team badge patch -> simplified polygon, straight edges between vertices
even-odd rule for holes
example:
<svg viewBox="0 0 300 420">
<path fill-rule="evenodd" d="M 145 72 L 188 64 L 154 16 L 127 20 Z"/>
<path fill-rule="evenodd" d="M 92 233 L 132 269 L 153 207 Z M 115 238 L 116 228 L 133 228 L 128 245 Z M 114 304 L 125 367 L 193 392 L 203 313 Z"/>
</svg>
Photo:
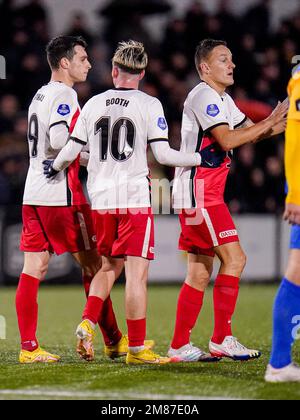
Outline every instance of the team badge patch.
<svg viewBox="0 0 300 420">
<path fill-rule="evenodd" d="M 167 128 L 167 123 L 165 119 L 166 118 L 160 117 L 158 120 L 158 127 L 163 130 L 166 130 Z"/>
<path fill-rule="evenodd" d="M 208 105 L 208 106 L 206 111 L 208 115 L 213 117 L 217 116 L 220 112 L 220 111 L 217 105 L 215 104 L 212 104 Z"/>
<path fill-rule="evenodd" d="M 62 104 L 58 107 L 57 112 L 58 113 L 63 116 L 68 115 L 71 111 L 69 105 L 65 104 Z"/>
</svg>

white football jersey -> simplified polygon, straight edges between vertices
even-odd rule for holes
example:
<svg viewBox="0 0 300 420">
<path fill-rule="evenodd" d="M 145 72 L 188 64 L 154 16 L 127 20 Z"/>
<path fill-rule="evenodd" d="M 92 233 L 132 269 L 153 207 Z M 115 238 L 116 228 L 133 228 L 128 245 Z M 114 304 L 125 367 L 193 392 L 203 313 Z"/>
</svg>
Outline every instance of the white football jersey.
<svg viewBox="0 0 300 420">
<path fill-rule="evenodd" d="M 30 205 L 53 206 L 65 206 L 75 204 L 82 204 L 86 202 L 78 176 L 78 169 L 79 165 L 77 161 L 69 168 L 56 176 L 54 180 L 47 180 L 43 172 L 43 166 L 42 162 L 46 159 L 55 159 L 59 152 L 51 147 L 49 135 L 51 128 L 58 124 L 65 124 L 71 132 L 80 111 L 77 96 L 75 90 L 60 82 L 51 82 L 38 90 L 31 103 L 28 114 L 28 137 L 30 164 L 27 176 L 23 200 L 23 204 Z"/>
<path fill-rule="evenodd" d="M 218 156 L 223 153 L 223 160 L 219 167 L 215 168 L 206 167 L 201 166 L 194 168 L 176 168 L 175 175 L 173 193 L 173 206 L 178 209 L 208 206 L 221 204 L 224 200 L 224 191 L 227 177 L 230 167 L 232 152 L 223 152 L 217 142 L 213 137 L 211 133 L 212 129 L 220 125 L 228 125 L 231 130 L 237 128 L 246 121 L 246 116 L 238 109 L 230 95 L 225 92 L 221 97 L 217 91 L 204 82 L 200 82 L 189 94 L 184 105 L 181 134 L 182 138 L 181 149 L 182 152 L 199 152 L 206 148 L 212 149 L 212 159 L 215 152 Z"/>
<path fill-rule="evenodd" d="M 168 138 L 168 128 L 162 106 L 159 100 L 138 90 L 121 88 L 109 90 L 90 99 L 84 107 L 72 134 L 72 139 L 84 145 L 89 143 L 90 156 L 88 167 L 88 178 L 87 187 L 93 209 L 139 208 L 151 206 L 150 195 L 150 183 L 147 159 L 147 145 L 153 142 Z"/>
</svg>

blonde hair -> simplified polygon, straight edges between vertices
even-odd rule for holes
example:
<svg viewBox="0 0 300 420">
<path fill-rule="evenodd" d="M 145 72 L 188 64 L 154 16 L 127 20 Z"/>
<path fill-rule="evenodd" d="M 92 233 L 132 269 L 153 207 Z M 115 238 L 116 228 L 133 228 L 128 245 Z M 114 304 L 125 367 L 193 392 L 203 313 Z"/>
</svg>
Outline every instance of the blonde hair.
<svg viewBox="0 0 300 420">
<path fill-rule="evenodd" d="M 133 74 L 138 74 L 142 72 L 147 67 L 148 61 L 148 57 L 143 44 L 139 42 L 132 40 L 120 42 L 112 60 L 113 65 L 118 67 L 126 72 Z"/>
</svg>

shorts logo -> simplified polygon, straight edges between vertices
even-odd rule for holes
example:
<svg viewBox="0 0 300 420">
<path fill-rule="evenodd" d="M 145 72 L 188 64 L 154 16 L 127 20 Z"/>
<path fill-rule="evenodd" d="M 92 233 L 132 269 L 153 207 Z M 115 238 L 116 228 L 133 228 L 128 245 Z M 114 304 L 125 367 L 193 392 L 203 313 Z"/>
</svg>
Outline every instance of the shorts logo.
<svg viewBox="0 0 300 420">
<path fill-rule="evenodd" d="M 220 112 L 220 111 L 217 105 L 215 104 L 211 104 L 207 106 L 207 110 L 206 111 L 209 116 L 216 117 Z"/>
<path fill-rule="evenodd" d="M 222 239 L 229 237 L 237 236 L 237 230 L 230 230 L 222 232 L 219 233 L 219 237 Z"/>
<path fill-rule="evenodd" d="M 68 115 L 71 111 L 69 105 L 65 104 L 62 104 L 58 107 L 57 112 L 58 113 L 63 116 Z"/>
<path fill-rule="evenodd" d="M 167 128 L 167 123 L 165 118 L 161 117 L 159 118 L 158 119 L 158 127 L 162 130 L 166 130 Z"/>
<path fill-rule="evenodd" d="M 97 241 L 96 235 L 95 234 L 92 238 L 92 240 L 95 244 Z"/>
<path fill-rule="evenodd" d="M 150 247 L 149 252 L 154 254 L 154 248 L 152 247 Z"/>
</svg>

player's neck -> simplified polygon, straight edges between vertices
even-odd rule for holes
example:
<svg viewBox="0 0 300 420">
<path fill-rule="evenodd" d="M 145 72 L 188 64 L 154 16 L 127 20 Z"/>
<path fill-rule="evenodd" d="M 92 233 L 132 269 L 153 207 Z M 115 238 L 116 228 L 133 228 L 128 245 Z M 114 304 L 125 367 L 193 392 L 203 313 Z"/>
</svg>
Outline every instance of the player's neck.
<svg viewBox="0 0 300 420">
<path fill-rule="evenodd" d="M 115 88 L 120 89 L 124 88 L 125 89 L 131 89 L 138 90 L 139 88 L 139 80 L 121 79 L 119 80 L 114 80 L 114 84 Z"/>
<path fill-rule="evenodd" d="M 131 89 L 138 90 L 139 86 L 138 84 L 133 84 L 121 83 L 117 83 L 119 84 L 115 84 L 115 88 L 118 89 Z"/>
<path fill-rule="evenodd" d="M 65 74 L 61 72 L 57 71 L 53 71 L 52 73 L 50 82 L 59 82 L 63 83 L 72 88 L 74 86 L 74 82 Z"/>
<path fill-rule="evenodd" d="M 218 83 L 211 79 L 207 77 L 202 77 L 202 81 L 203 81 L 207 84 L 212 88 L 217 91 L 220 96 L 221 96 L 225 93 L 226 89 L 227 88 L 223 85 Z"/>
</svg>

